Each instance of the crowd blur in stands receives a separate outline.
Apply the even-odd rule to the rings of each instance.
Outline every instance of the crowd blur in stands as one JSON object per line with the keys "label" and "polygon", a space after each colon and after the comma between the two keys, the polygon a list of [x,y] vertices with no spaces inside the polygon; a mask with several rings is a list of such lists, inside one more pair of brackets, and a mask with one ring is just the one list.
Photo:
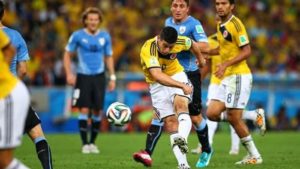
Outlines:
{"label": "crowd blur in stands", "polygon": [[[126,71],[137,72],[141,70],[140,65],[139,53],[142,42],[158,33],[161,28],[166,17],[169,16],[169,6],[170,1],[154,0],[83,0],[11,0],[7,2],[8,10],[5,15],[5,25],[15,28],[21,32],[27,43],[30,52],[31,60],[29,63],[29,76],[27,80],[31,85],[42,86],[65,85],[64,72],[62,66],[62,53],[68,37],[73,31],[81,27],[81,13],[87,6],[97,6],[104,12],[104,22],[103,27],[111,33],[113,41],[114,55],[117,71]],[[300,17],[300,1],[296,0],[284,0],[280,1],[268,0],[237,0],[236,14],[244,21],[251,39],[252,53],[253,57],[249,58],[249,63],[254,73],[263,74],[278,74],[284,76],[299,76],[300,72],[300,33],[299,29]],[[214,16],[215,18],[214,4],[209,0],[191,0],[191,14],[201,21],[208,35],[215,32]]]}

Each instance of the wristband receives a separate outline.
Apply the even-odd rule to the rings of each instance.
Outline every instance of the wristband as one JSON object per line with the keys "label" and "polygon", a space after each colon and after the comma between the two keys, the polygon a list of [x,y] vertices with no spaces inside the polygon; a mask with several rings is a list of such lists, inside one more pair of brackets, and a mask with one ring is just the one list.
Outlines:
{"label": "wristband", "polygon": [[115,74],[111,74],[113,75],[110,75],[110,80],[115,81],[117,80],[115,79],[117,79]]}

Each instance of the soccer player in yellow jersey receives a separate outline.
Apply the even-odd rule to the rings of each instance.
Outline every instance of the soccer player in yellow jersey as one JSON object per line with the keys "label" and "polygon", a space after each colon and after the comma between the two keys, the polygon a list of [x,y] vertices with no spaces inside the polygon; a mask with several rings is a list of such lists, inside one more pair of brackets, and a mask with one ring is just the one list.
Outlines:
{"label": "soccer player in yellow jersey", "polygon": [[217,27],[217,36],[219,44],[219,47],[210,51],[210,55],[220,54],[221,62],[217,67],[215,72],[213,72],[215,76],[221,80],[221,84],[219,86],[217,95],[212,98],[207,109],[207,115],[210,120],[215,121],[220,121],[220,117],[222,112],[226,111],[227,118],[229,122],[233,127],[240,138],[242,143],[249,154],[243,159],[235,164],[261,164],[263,160],[254,143],[247,127],[242,118],[243,111],[246,106],[251,92],[252,82],[252,74],[245,60],[251,55],[251,48],[246,30],[242,22],[237,17],[233,15],[232,11],[234,8],[234,0],[215,0],[215,5],[217,13],[221,20]]}
{"label": "soccer player in yellow jersey", "polygon": [[[170,134],[170,139],[173,151],[174,154],[178,162],[178,168],[183,169],[188,169],[190,168],[186,158],[186,154],[188,150],[187,145],[187,139],[192,125],[188,109],[188,104],[190,100],[193,89],[182,67],[176,57],[178,52],[189,50],[193,52],[197,58],[201,66],[205,64],[205,60],[202,56],[199,47],[189,38],[181,36],[178,36],[176,29],[172,27],[165,27],[159,35],[145,42],[141,50],[141,55],[140,53],[142,67],[146,80],[150,86],[150,91],[152,102],[157,118],[164,121],[165,128]],[[134,155],[134,159],[139,162],[142,160]],[[151,161],[150,155],[145,152],[144,156],[148,156]]]}
{"label": "soccer player in yellow jersey", "polygon": [[[251,120],[258,126],[261,131],[261,134],[264,134],[265,123],[264,119],[261,126],[260,123],[261,118],[265,119],[264,118],[264,110],[260,108],[259,109],[251,110],[244,110],[242,117],[242,119],[247,120]],[[218,88],[221,82],[222,81],[213,74],[211,74],[210,81],[208,88],[207,100],[207,104],[208,106],[211,99],[217,97],[214,95],[218,94]],[[231,147],[229,153],[231,155],[237,155],[239,152],[240,139],[236,133],[233,127],[230,125],[231,137]],[[207,64],[210,68],[210,72],[215,72],[216,70],[217,64],[218,66],[221,62],[221,58],[219,55],[211,56],[208,60]],[[212,146],[213,142],[213,138],[218,125],[217,122],[207,120],[209,137],[209,142]],[[214,49],[220,46],[217,39],[217,35],[216,33],[208,37],[208,42],[211,49]],[[201,151],[201,145],[199,145],[198,148],[192,150],[192,153],[200,153]],[[227,120],[226,112],[221,113],[221,120]],[[203,79],[208,72],[206,72],[202,71]]]}
{"label": "soccer player in yellow jersey", "polygon": [[24,84],[19,80],[10,72],[9,67],[11,60],[15,53],[15,48],[11,45],[10,40],[4,32],[0,29],[0,94],[0,169],[27,169],[27,167],[19,161],[13,157],[13,152],[14,148],[21,144],[21,141],[23,133],[25,120],[27,114],[27,110],[29,105],[29,94]]}

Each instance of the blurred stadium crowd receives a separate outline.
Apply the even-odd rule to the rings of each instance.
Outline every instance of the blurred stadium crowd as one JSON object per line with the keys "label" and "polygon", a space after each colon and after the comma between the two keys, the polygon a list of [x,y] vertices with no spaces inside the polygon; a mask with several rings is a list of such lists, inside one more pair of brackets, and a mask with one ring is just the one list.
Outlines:
{"label": "blurred stadium crowd", "polygon": [[[75,30],[81,27],[81,13],[87,6],[97,6],[103,11],[104,17],[104,22],[102,25],[112,34],[115,63],[116,62],[116,71],[125,71],[135,72],[140,71],[140,63],[139,54],[142,43],[148,38],[156,35],[164,24],[164,20],[169,16],[169,1],[155,0],[72,0],[7,0],[8,10],[5,15],[4,22],[7,25],[20,31],[27,43],[30,52],[31,60],[29,63],[29,74],[28,83],[35,86],[53,86],[65,84],[65,78],[62,63],[62,57],[65,45],[70,34]],[[279,1],[269,0],[238,0],[237,3],[236,13],[244,22],[251,38],[252,52],[253,57],[250,58],[249,63],[254,73],[299,77],[300,75],[300,37],[299,25],[300,21],[300,0],[283,0]],[[215,33],[215,25],[214,18],[215,16],[214,5],[211,0],[191,0],[191,14],[201,21],[208,35]]]}

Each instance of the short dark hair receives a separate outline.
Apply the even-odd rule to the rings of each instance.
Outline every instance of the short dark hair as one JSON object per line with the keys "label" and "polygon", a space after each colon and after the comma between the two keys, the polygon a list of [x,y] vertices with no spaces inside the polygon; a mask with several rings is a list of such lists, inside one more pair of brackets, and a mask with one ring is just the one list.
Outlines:
{"label": "short dark hair", "polygon": [[98,14],[100,22],[102,22],[103,18],[102,13],[98,8],[94,7],[89,7],[83,12],[82,17],[82,22],[84,26],[86,26],[85,23],[86,17],[87,19],[88,14]]}
{"label": "short dark hair", "polygon": [[229,0],[230,4],[235,4],[235,0]]}
{"label": "short dark hair", "polygon": [[[189,5],[189,0],[184,0],[186,3],[188,7]],[[171,1],[173,2],[174,0]]]}
{"label": "short dark hair", "polygon": [[0,1],[0,19],[1,21],[4,15],[5,5],[3,1],[1,0]]}
{"label": "short dark hair", "polygon": [[164,27],[160,33],[160,39],[165,41],[170,44],[172,44],[176,42],[177,40],[178,34],[175,28],[168,26],[166,27]]}

